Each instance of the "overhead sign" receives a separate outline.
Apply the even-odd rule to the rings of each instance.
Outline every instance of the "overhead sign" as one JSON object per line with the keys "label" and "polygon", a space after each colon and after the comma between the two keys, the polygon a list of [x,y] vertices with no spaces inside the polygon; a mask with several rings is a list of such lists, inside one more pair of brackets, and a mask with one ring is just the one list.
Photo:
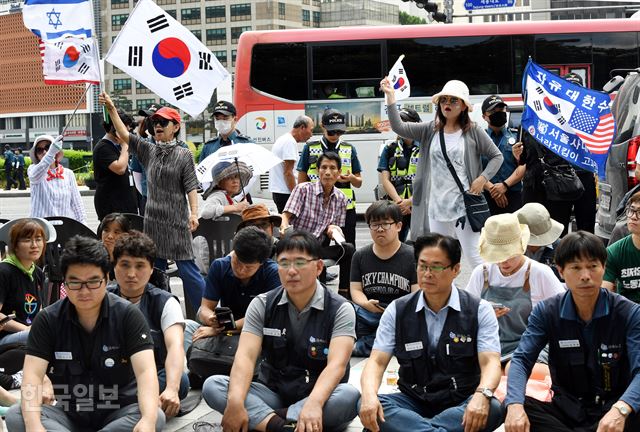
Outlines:
{"label": "overhead sign", "polygon": [[513,7],[515,4],[515,0],[465,0],[464,6],[466,10],[470,10],[489,9],[494,8]]}

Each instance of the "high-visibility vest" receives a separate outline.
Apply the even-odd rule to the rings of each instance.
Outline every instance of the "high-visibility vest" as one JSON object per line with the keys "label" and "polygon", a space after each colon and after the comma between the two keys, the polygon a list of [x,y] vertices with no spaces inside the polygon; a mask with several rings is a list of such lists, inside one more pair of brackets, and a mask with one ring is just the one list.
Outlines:
{"label": "high-visibility vest", "polygon": [[[325,151],[321,143],[319,142],[309,143],[309,166],[307,174],[311,182],[315,182],[319,180],[319,176],[317,164],[317,160]],[[352,163],[352,148],[351,144],[340,142],[338,149],[338,154],[341,160],[341,174],[344,175],[351,171]],[[354,192],[349,182],[338,182],[334,185],[347,197],[347,210],[351,209],[355,209],[356,202]]]}
{"label": "high-visibility vest", "polygon": [[[389,163],[390,179],[398,194],[402,198],[410,198],[412,195],[412,182],[415,177],[417,170],[417,166],[419,155],[419,147],[414,145],[411,150],[409,161],[406,161],[406,157],[404,155],[403,145],[401,141],[390,144],[396,147],[393,155],[389,157]],[[398,168],[398,165],[402,165],[406,167],[403,169]],[[399,164],[399,160],[403,160],[403,163]]]}

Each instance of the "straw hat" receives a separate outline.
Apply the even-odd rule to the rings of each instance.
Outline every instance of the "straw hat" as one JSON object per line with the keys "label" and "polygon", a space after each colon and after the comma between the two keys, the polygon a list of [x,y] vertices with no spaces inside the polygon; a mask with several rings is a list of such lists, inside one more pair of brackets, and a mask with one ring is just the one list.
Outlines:
{"label": "straw hat", "polygon": [[235,175],[240,175],[241,184],[246,187],[252,176],[252,170],[243,162],[235,162],[223,161],[216,164],[212,169],[212,185],[219,186],[219,183],[226,178]]}
{"label": "straw hat", "polygon": [[527,225],[530,231],[529,245],[534,246],[545,246],[553,243],[559,238],[565,226],[551,218],[549,212],[542,204],[533,202],[524,205],[516,214],[520,222]]}
{"label": "straw hat", "polygon": [[468,108],[469,112],[473,111],[473,106],[469,100],[469,90],[467,86],[464,82],[457,80],[449,80],[440,92],[432,96],[432,102],[438,105],[439,98],[442,96],[451,96],[456,97],[462,100]]}
{"label": "straw hat", "polygon": [[479,253],[482,259],[488,263],[499,263],[515,256],[524,254],[529,240],[530,234],[528,226],[519,222],[518,217],[514,214],[499,214],[488,218],[485,223],[482,229],[479,241]]}
{"label": "straw hat", "polygon": [[247,226],[248,222],[255,220],[269,218],[270,222],[276,226],[280,226],[282,219],[280,215],[272,215],[265,204],[261,203],[259,204],[251,205],[242,211],[242,222],[238,225],[237,230],[238,231],[246,226]]}

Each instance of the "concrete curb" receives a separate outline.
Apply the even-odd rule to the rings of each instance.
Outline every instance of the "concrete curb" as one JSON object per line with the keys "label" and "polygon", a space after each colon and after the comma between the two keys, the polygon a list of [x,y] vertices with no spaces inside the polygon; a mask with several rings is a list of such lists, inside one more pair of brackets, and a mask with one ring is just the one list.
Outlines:
{"label": "concrete curb", "polygon": [[[11,198],[30,197],[30,188],[25,190],[0,190],[0,199],[5,198]],[[81,196],[95,196],[95,190],[91,190],[85,186],[80,186],[78,187]]]}

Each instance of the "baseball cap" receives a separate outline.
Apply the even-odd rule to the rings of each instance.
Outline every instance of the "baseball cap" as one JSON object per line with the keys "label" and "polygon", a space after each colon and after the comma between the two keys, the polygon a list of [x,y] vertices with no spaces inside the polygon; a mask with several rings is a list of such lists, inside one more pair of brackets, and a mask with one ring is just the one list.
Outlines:
{"label": "baseball cap", "polygon": [[237,111],[236,110],[235,106],[231,103],[230,102],[221,100],[222,101],[218,101],[214,107],[213,115],[219,113],[224,115],[228,115],[235,116]]}
{"label": "baseball cap", "polygon": [[493,110],[501,106],[506,107],[507,105],[501,97],[497,95],[491,95],[484,100],[481,108],[483,113]]}
{"label": "baseball cap", "polygon": [[568,72],[563,78],[566,80],[572,83],[582,86],[584,86],[583,80],[581,76],[573,72]]}
{"label": "baseball cap", "polygon": [[174,109],[169,107],[163,107],[159,109],[151,116],[154,117],[161,117],[166,119],[175,121],[180,124],[181,120],[181,119],[180,115],[177,110]]}
{"label": "baseball cap", "polygon": [[150,117],[151,116],[159,110],[162,107],[156,104],[150,104],[147,109],[141,109],[138,111],[138,115],[146,117]]}
{"label": "baseball cap", "polygon": [[335,130],[346,131],[346,127],[345,118],[344,114],[339,111],[335,109],[328,109],[323,113],[322,120],[322,124],[326,130],[331,131]]}

